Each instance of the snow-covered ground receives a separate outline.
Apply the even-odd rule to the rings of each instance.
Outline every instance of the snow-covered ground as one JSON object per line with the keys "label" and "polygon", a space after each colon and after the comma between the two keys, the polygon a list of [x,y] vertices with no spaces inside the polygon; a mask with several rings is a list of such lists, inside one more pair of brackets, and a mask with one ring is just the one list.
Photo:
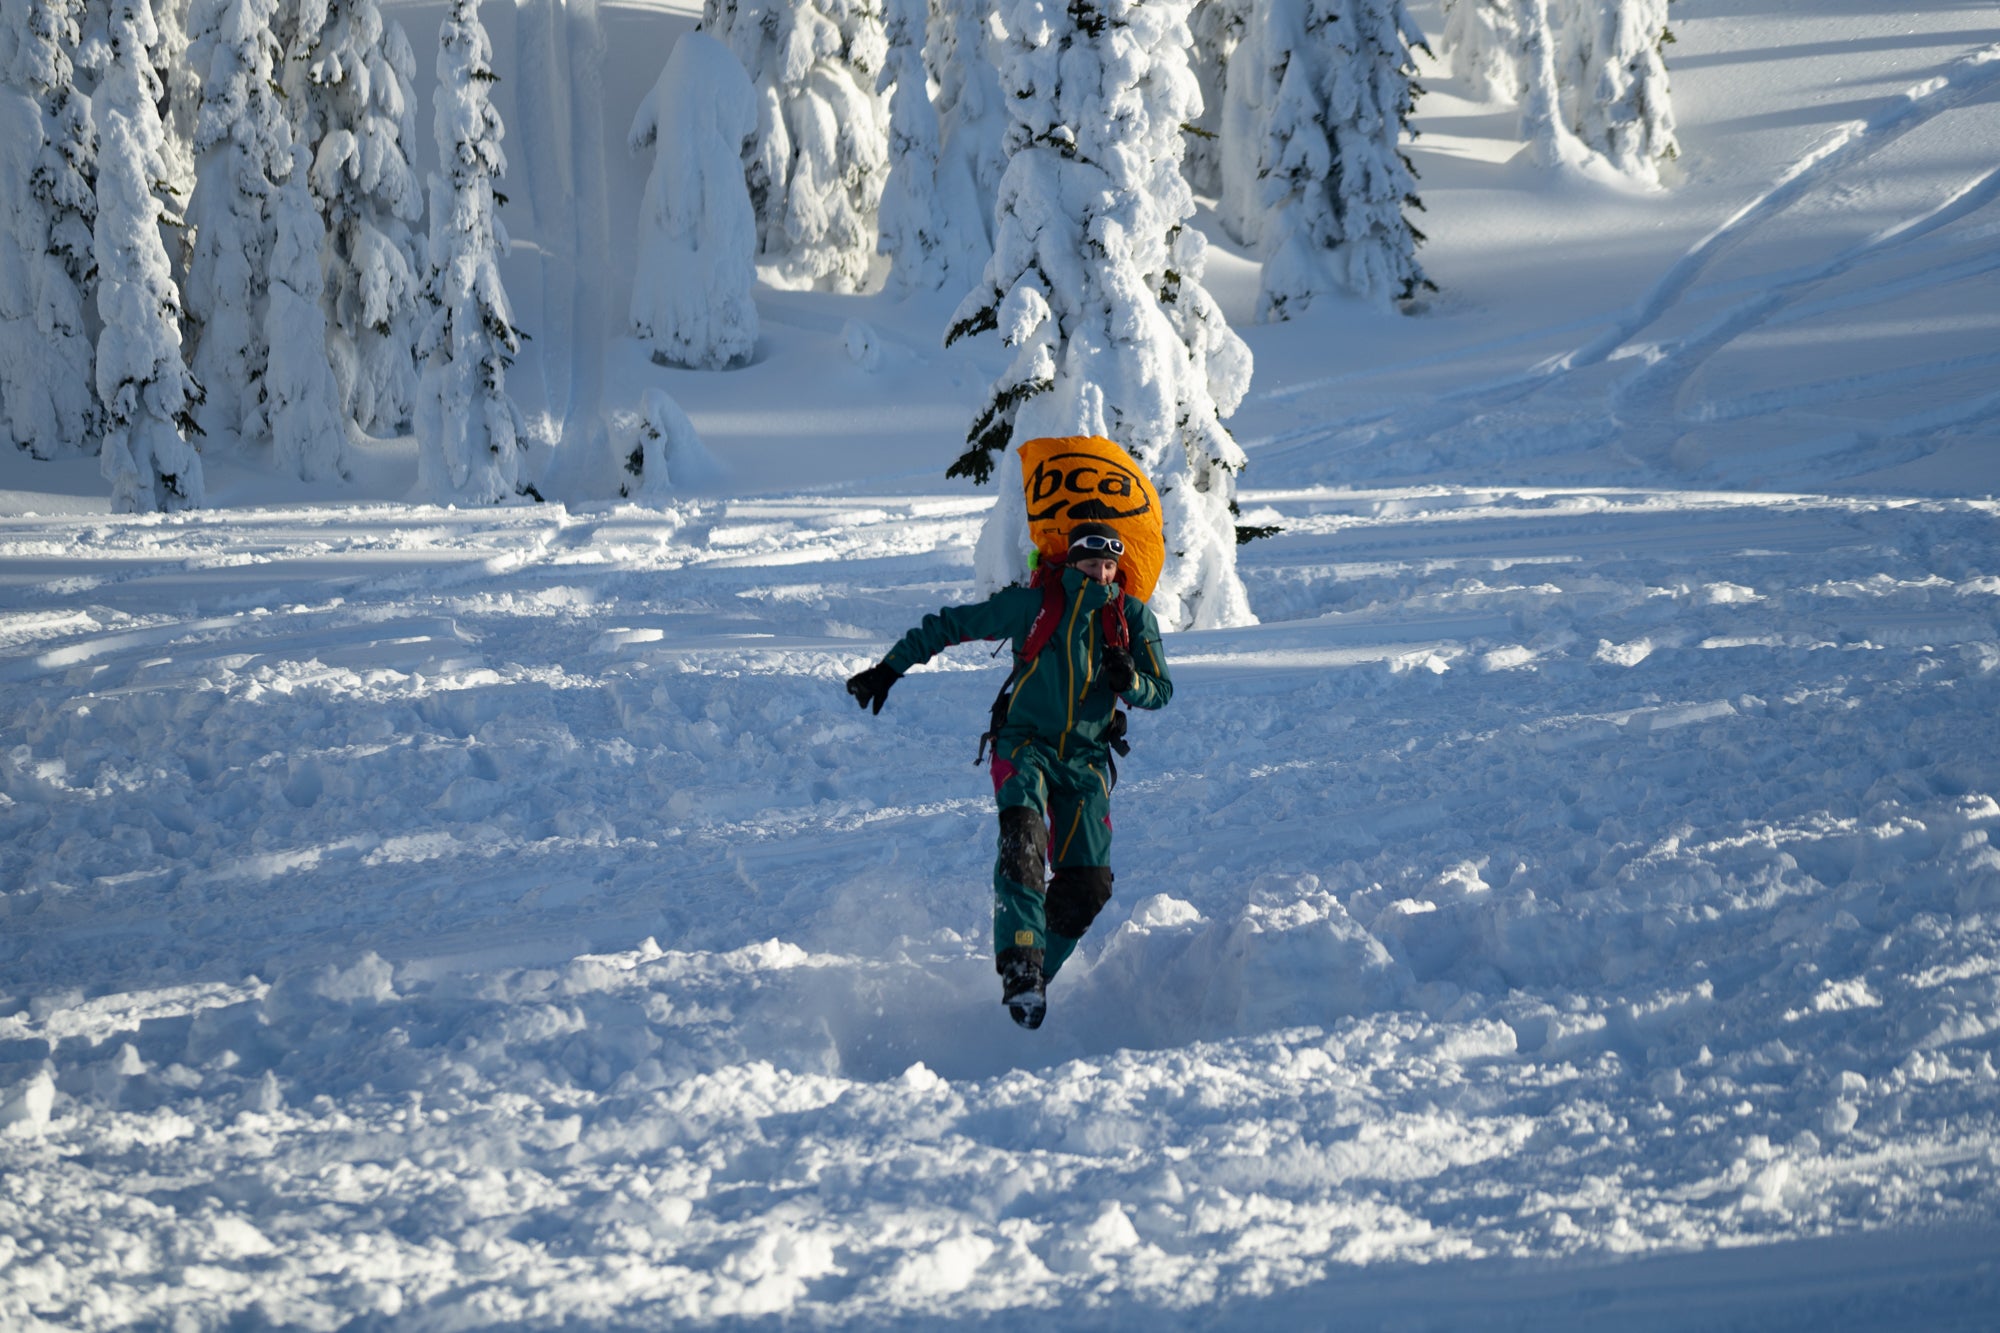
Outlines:
{"label": "snow-covered ground", "polygon": [[[656,1328],[672,1323],[1229,1328],[1991,1328],[2000,1295],[2000,616],[2000,5],[1681,0],[1671,54],[1685,153],[1664,196],[1542,176],[1513,158],[1512,117],[1428,76],[1418,149],[1438,298],[1414,319],[1343,308],[1283,328],[1246,327],[1259,377],[1236,425],[1252,457],[1244,514],[1284,532],[1242,549],[1258,627],[1171,636],[1175,703],[1140,720],[1116,805],[1118,893],[1030,1035],[1006,1021],[987,954],[991,787],[970,760],[1000,668],[974,644],[907,678],[873,718],[838,687],[927,609],[970,595],[971,544],[991,495],[941,480],[994,351],[936,346],[949,303],[763,292],[760,359],[736,373],[667,372],[614,336],[597,362],[539,331],[617,318],[642,167],[624,158],[621,131],[687,13],[605,5],[608,262],[590,271],[591,192],[522,188],[510,278],[534,351],[512,382],[551,440],[598,373],[617,434],[650,384],[682,401],[729,480],[662,510],[611,502],[608,465],[562,464],[563,504],[457,512],[411,505],[408,445],[371,449],[342,493],[211,458],[208,512],[113,518],[88,464],[0,463],[0,1325],[11,1327]],[[503,99],[516,156],[587,183],[554,62]],[[1218,245],[1210,285],[1244,318],[1255,272]]]}

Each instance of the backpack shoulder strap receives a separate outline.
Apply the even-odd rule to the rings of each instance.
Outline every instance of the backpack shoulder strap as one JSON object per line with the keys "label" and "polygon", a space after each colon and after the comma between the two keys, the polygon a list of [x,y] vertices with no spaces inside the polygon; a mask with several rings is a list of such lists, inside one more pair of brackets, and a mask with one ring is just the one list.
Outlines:
{"label": "backpack shoulder strap", "polygon": [[1033,662],[1054,636],[1060,624],[1066,602],[1061,565],[1043,565],[1037,568],[1030,585],[1041,590],[1041,603],[1013,667],[991,705],[988,730],[982,734],[974,765],[984,763],[989,746],[994,744],[1007,712],[1011,694],[1024,664]]}
{"label": "backpack shoulder strap", "polygon": [[1130,628],[1125,614],[1125,594],[1121,585],[1112,595],[1102,612],[1102,627],[1106,646],[1115,648],[1129,649],[1131,642]]}
{"label": "backpack shoulder strap", "polygon": [[1066,595],[1063,587],[1061,566],[1043,565],[1036,572],[1032,586],[1038,586],[1042,594],[1041,606],[1031,625],[1019,657],[1019,662],[1033,662],[1057,632],[1066,603]]}

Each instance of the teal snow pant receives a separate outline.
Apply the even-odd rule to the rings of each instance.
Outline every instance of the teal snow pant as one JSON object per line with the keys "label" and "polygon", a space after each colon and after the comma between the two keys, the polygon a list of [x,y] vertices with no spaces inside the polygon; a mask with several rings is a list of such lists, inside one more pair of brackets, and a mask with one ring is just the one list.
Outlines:
{"label": "teal snow pant", "polygon": [[[997,965],[1003,972],[1010,957],[1039,954],[1044,977],[1054,977],[1112,894],[1109,766],[1102,756],[1058,758],[1055,748],[1033,738],[1001,737],[990,768],[1000,814],[999,852],[994,875],[994,945]],[[1045,884],[1044,866],[1054,867]]]}

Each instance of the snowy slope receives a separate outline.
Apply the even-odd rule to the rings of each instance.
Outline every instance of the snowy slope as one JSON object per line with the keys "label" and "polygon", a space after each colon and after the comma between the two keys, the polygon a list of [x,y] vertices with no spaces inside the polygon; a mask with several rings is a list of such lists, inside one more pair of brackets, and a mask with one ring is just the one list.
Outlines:
{"label": "snowy slope", "polygon": [[[1990,1328],[2000,1250],[2000,564],[1993,390],[2000,7],[1681,2],[1674,55],[1685,158],[1663,197],[1539,177],[1510,156],[1511,117],[1432,78],[1420,146],[1438,301],[1410,320],[1348,309],[1248,334],[1261,366],[1238,425],[1253,456],[1245,513],[1286,531],[1242,550],[1258,627],[1172,636],[1175,704],[1140,721],[1117,803],[1119,892],[1031,1035],[1006,1022],[986,951],[991,789],[969,761],[998,667],[971,644],[900,683],[879,719],[857,713],[838,685],[926,610],[965,596],[985,494],[940,480],[993,352],[935,347],[947,304],[762,292],[763,355],[733,375],[659,370],[618,333],[620,260],[644,166],[623,162],[622,126],[685,14],[603,5],[610,262],[587,271],[590,199],[541,189],[510,271],[523,321],[611,322],[601,365],[541,338],[548,438],[599,371],[611,409],[667,386],[733,477],[725,492],[650,510],[590,498],[613,474],[570,461],[568,504],[454,512],[409,505],[407,447],[371,450],[349,495],[306,491],[245,463],[211,460],[211,511],[172,518],[111,518],[86,467],[0,462],[0,1321],[8,1327],[655,1328],[669,1323],[1374,1328]],[[510,126],[571,93],[555,63],[516,84]],[[567,111],[538,151],[588,188]],[[1220,253],[1210,277],[1241,311],[1255,273]]]}

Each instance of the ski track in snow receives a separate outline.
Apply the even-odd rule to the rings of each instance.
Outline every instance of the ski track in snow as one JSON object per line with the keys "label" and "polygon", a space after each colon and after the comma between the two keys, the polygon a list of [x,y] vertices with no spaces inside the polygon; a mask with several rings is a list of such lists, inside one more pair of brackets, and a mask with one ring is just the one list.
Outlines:
{"label": "ski track in snow", "polygon": [[[2000,173],[1985,170],[1942,202],[1820,264],[1758,275],[1748,296],[1687,334],[1645,344],[1642,333],[1715,297],[1700,284],[1719,262],[1808,197],[1827,195],[1892,146],[2000,85],[2000,43],[1975,49],[1891,99],[1870,117],[1837,128],[1672,264],[1635,306],[1605,320],[1608,327],[1587,342],[1518,371],[1453,388],[1426,408],[1382,407],[1324,413],[1322,421],[1244,440],[1261,466],[1288,465],[1310,448],[1319,475],[1393,475],[1423,470],[1444,455],[1486,459],[1556,445],[1580,449],[1606,446],[1713,482],[1757,481],[1804,463],[1829,479],[1922,456],[1941,434],[2000,420],[2000,394],[1985,389],[1984,357],[1940,359],[1898,368],[1889,382],[1906,391],[1931,381],[1944,401],[1882,420],[1869,408],[1869,378],[1851,375],[1731,398],[1690,394],[1689,383],[1721,352],[1862,266],[1917,256],[1925,242],[1967,253],[1957,264],[1932,263],[1914,275],[1886,274],[1793,312],[1796,320],[1885,304],[1941,285],[1991,277],[2000,267],[1992,255],[1993,224],[1972,222],[2000,196]],[[1781,417],[1844,423],[1776,446],[1682,442],[1688,424]],[[1337,388],[1347,375],[1292,384],[1266,397],[1296,407]],[[1433,359],[1442,364],[1561,333],[1554,327],[1518,333]],[[1602,392],[1606,408],[1580,434],[1570,425],[1574,398]],[[1612,374],[1600,390],[1586,373],[1606,366]],[[1551,396],[1563,401],[1545,414],[1528,405]]]}
{"label": "ski track in snow", "polygon": [[1544,373],[1577,369],[1609,360],[1637,334],[1679,302],[1703,272],[1757,228],[1796,203],[1807,192],[1821,187],[1942,113],[1964,104],[2000,80],[2000,43],[1970,53],[1938,77],[1915,84],[1870,119],[1841,127],[1784,173],[1767,192],[1754,199],[1693,248],[1660,279],[1632,314],[1594,341],[1546,365]]}
{"label": "ski track in snow", "polygon": [[[1863,243],[1797,275],[1784,278],[1713,321],[1708,327],[1665,350],[1643,371],[1620,386],[1614,396],[1615,409],[1621,411],[1674,406],[1675,395],[1716,352],[1751,329],[1772,320],[1784,307],[1795,304],[1825,282],[1898,247],[1904,246],[1973,214],[2000,197],[2000,169],[1988,172],[1930,212],[1871,237]],[[1981,262],[1972,272],[1957,272],[1956,280],[2000,270],[2000,255]],[[1729,408],[1706,405],[1704,409],[1712,416]],[[1791,406],[1808,399],[1805,393],[1782,405]],[[1962,363],[1947,363],[1950,370],[1965,368]]]}
{"label": "ski track in snow", "polygon": [[[1287,529],[1244,550],[1260,627],[1173,636],[1174,706],[1139,720],[1119,799],[1119,893],[1032,1036],[1005,1023],[985,949],[991,798],[966,741],[999,671],[976,644],[906,678],[879,719],[857,714],[838,685],[926,609],[965,595],[981,501],[802,497],[590,511],[293,510],[134,520],[0,520],[10,592],[0,630],[0,913],[0,1170],[0,1320],[19,1326],[251,1319],[363,1328],[793,1320],[916,1327],[944,1316],[1240,1324],[1351,1305],[1388,1323],[1420,1269],[1444,1328],[1478,1289],[1529,1326],[1591,1326],[1590,1273],[1615,1260],[1932,1225],[1978,1236],[1996,1220],[1995,1040],[2000,1040],[2000,780],[2000,582],[1993,503],[1711,492],[1429,487],[1251,492],[1244,508]],[[1890,1244],[1851,1309],[1989,1310],[1996,1280],[1961,1248],[1906,1302]],[[1622,1323],[1671,1328],[1685,1308],[1609,1278]],[[1804,1293],[1766,1324],[1802,1327],[1826,1302]],[[1848,1264],[1843,1251],[1783,1250],[1813,1273]]]}

